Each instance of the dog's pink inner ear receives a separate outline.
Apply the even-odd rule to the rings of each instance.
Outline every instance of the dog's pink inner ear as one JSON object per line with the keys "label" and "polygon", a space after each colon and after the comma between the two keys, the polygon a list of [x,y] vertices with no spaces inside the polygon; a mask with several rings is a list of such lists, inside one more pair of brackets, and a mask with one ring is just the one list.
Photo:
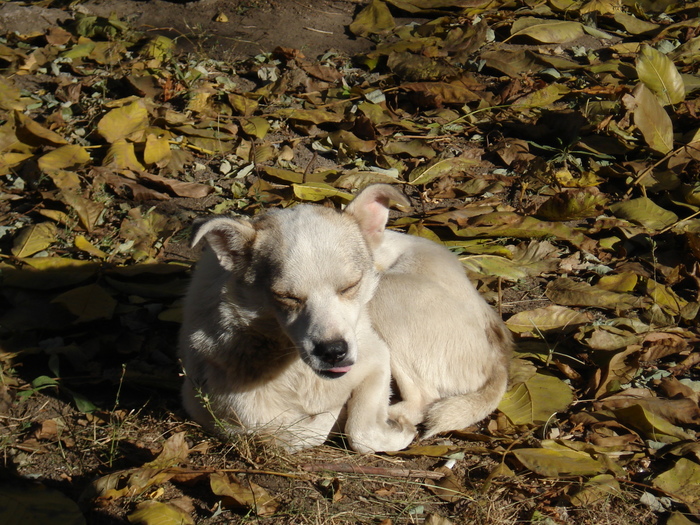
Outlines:
{"label": "dog's pink inner ear", "polygon": [[405,196],[389,185],[379,184],[368,187],[359,193],[355,199],[346,207],[346,212],[354,217],[358,223],[361,231],[371,248],[375,248],[381,243],[383,234],[389,215],[389,207],[392,199],[402,205],[408,205],[409,203]]}
{"label": "dog's pink inner ear", "polygon": [[193,247],[204,237],[217,257],[222,267],[231,272],[237,265],[248,249],[255,236],[255,229],[246,221],[241,221],[225,218],[217,218],[204,223],[196,233],[193,239]]}

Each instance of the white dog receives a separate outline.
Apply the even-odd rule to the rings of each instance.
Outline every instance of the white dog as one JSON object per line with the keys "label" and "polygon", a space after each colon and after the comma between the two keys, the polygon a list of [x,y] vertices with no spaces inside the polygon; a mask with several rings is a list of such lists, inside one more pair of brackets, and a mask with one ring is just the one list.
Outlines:
{"label": "white dog", "polygon": [[[510,341],[506,328],[465,277],[461,264],[448,250],[430,241],[385,230],[390,200],[408,205],[407,198],[389,185],[374,185],[361,192],[342,214],[321,206],[301,205],[288,209],[270,211],[253,219],[214,218],[201,223],[194,234],[193,245],[205,238],[209,245],[194,274],[186,299],[179,351],[186,375],[183,391],[184,405],[192,417],[209,429],[230,432],[250,432],[272,436],[276,442],[292,450],[324,443],[345,406],[344,431],[353,449],[362,452],[404,449],[415,437],[415,425],[425,423],[427,435],[468,426],[489,414],[497,405],[505,389]],[[390,365],[403,401],[390,407]]]}

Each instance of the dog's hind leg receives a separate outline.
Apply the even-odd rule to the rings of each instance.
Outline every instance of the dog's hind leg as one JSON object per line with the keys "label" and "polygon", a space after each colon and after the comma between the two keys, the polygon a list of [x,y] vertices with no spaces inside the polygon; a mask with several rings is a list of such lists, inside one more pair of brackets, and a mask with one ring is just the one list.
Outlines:
{"label": "dog's hind leg", "polygon": [[444,398],[434,402],[428,408],[424,424],[425,430],[422,437],[426,438],[442,432],[464,428],[480,421],[485,418],[496,409],[508,386],[509,372],[509,365],[512,349],[512,339],[508,330],[493,313],[494,321],[486,326],[486,336],[489,344],[493,350],[490,371],[485,382],[474,391]]}
{"label": "dog's hind leg", "polygon": [[427,438],[440,433],[452,430],[465,428],[484,419],[496,409],[506,389],[508,380],[508,373],[506,368],[499,368],[494,373],[481,388],[473,392],[444,398],[433,403],[428,407],[424,424],[425,430],[421,437]]}

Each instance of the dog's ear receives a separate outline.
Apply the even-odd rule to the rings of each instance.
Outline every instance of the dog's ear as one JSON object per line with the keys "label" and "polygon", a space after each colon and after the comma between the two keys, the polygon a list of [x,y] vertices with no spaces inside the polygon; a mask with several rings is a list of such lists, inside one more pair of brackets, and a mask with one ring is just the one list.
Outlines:
{"label": "dog's ear", "polygon": [[392,186],[385,184],[374,184],[363,189],[346,208],[344,212],[352,215],[359,224],[362,232],[372,249],[376,248],[381,242],[383,234],[388,218],[390,204],[395,203],[403,207],[410,207],[410,202],[405,196]]}
{"label": "dog's ear", "polygon": [[217,218],[197,220],[194,224],[191,245],[195,246],[204,238],[213,250],[223,268],[232,272],[248,251],[257,233],[249,221],[242,219],[235,219],[224,217]]}

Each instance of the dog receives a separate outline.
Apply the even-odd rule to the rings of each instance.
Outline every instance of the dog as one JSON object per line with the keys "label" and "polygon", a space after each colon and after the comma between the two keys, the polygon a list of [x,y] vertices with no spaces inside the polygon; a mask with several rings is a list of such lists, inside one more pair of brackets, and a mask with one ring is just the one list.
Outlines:
{"label": "dog", "polygon": [[[301,204],[287,209],[271,210],[252,219],[217,217],[195,224],[193,246],[206,239],[208,246],[196,268],[185,301],[179,351],[184,370],[183,403],[190,416],[209,430],[226,433],[250,433],[267,436],[290,452],[324,443],[341,418],[350,448],[362,453],[403,449],[414,440],[417,424],[425,426],[424,436],[461,428],[486,417],[497,405],[507,384],[510,337],[502,322],[469,282],[458,259],[448,250],[428,240],[385,230],[391,201],[408,207],[408,199],[390,185],[373,185],[360,192],[342,213],[322,206]],[[392,374],[402,400],[390,406]]]}

